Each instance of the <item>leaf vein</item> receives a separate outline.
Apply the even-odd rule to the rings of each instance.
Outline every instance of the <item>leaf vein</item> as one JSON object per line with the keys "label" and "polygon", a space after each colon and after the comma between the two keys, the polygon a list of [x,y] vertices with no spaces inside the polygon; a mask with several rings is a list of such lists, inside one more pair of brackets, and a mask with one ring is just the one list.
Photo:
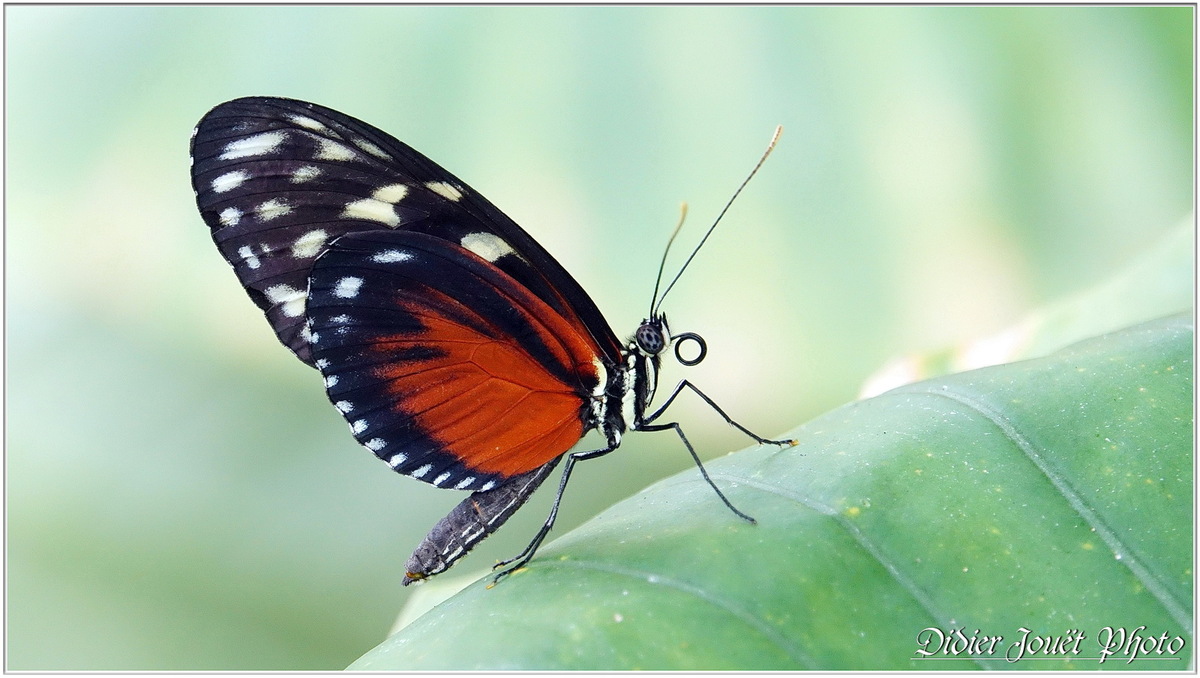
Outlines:
{"label": "leaf vein", "polygon": [[1185,608],[1169,591],[1164,583],[1141,561],[1134,548],[1124,543],[1117,534],[1088,503],[1067,480],[1062,472],[1037,450],[1036,446],[1001,414],[984,403],[964,394],[944,388],[936,389],[909,388],[905,391],[940,396],[964,405],[986,418],[1011,440],[1057,489],[1067,502],[1104,541],[1117,558],[1163,606],[1176,622],[1190,634],[1193,630],[1192,617]]}
{"label": "leaf vein", "polygon": [[552,563],[556,565],[576,567],[629,577],[643,581],[652,585],[661,585],[688,594],[720,609],[751,626],[757,630],[799,664],[811,670],[817,668],[815,661],[796,645],[773,628],[770,624],[732,602],[713,594],[698,586],[660,574],[598,562],[575,560],[559,560]]}

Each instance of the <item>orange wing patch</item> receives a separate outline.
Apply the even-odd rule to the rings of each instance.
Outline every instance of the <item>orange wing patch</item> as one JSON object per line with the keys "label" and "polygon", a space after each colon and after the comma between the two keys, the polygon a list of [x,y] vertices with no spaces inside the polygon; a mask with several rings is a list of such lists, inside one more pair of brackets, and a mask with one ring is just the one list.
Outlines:
{"label": "orange wing patch", "polygon": [[[516,339],[502,332],[488,332],[488,322],[469,308],[429,288],[418,296],[400,301],[401,309],[421,321],[424,331],[379,337],[372,348],[383,353],[411,347],[433,349],[417,360],[383,361],[376,371],[394,397],[398,413],[410,418],[429,438],[437,441],[465,466],[476,471],[511,476],[534,470],[569,450],[584,435],[584,416],[590,394],[582,386],[602,379],[592,359],[597,355],[590,338],[531,294],[514,300],[513,309],[523,315],[557,363],[577,379],[570,384],[553,374]],[[443,312],[450,303],[454,313]]]}

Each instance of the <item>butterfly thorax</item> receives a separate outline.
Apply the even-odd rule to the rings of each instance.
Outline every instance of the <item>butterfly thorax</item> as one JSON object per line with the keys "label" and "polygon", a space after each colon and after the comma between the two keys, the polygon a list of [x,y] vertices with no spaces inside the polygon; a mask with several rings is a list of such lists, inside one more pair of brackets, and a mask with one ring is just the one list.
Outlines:
{"label": "butterfly thorax", "polygon": [[644,321],[622,349],[620,365],[609,365],[602,395],[598,393],[593,401],[593,417],[589,427],[599,428],[611,445],[619,445],[622,434],[630,428],[639,429],[644,421],[645,413],[656,391],[662,352],[671,344],[664,315],[657,315]]}

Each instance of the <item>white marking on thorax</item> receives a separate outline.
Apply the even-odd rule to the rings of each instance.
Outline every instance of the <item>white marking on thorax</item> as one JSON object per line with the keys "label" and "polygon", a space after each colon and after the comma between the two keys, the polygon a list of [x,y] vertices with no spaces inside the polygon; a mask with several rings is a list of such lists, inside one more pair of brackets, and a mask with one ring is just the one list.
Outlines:
{"label": "white marking on thorax", "polygon": [[493,234],[485,232],[477,232],[464,235],[460,242],[463,247],[490,262],[494,262],[503,256],[514,253],[513,248],[501,238]]}
{"label": "white marking on thorax", "polygon": [[340,298],[353,298],[357,296],[363,282],[362,278],[351,276],[347,276],[342,278],[337,282],[333,291],[334,295]]}
{"label": "white marking on thorax", "polygon": [[457,187],[447,182],[438,181],[436,182],[426,182],[425,187],[452,202],[458,202],[463,196],[462,191]]}
{"label": "white marking on thorax", "polygon": [[297,238],[291,249],[292,256],[296,258],[311,258],[316,256],[320,252],[328,237],[327,231],[320,229],[316,229],[308,232]]}
{"label": "white marking on thorax", "polygon": [[267,288],[264,293],[271,302],[281,306],[281,312],[288,317],[300,317],[304,312],[306,293],[302,291],[285,284],[278,284]]}
{"label": "white marking on thorax", "polygon": [[262,203],[254,209],[260,221],[265,222],[287,214],[292,211],[292,206],[277,198],[273,198]]}
{"label": "white marking on thorax", "polygon": [[632,426],[637,423],[636,412],[636,401],[637,381],[640,376],[635,368],[636,362],[636,357],[632,351],[637,351],[634,347],[626,359],[625,382],[625,388],[620,397],[621,403],[622,415],[627,426]]}
{"label": "white marking on thorax", "polygon": [[286,136],[284,132],[278,130],[258,134],[231,142],[226,145],[220,157],[221,160],[228,160],[265,154],[274,151],[284,140]]}
{"label": "white marking on thorax", "polygon": [[217,193],[223,193],[238,187],[251,177],[249,173],[243,170],[238,170],[222,174],[211,181],[211,189]]}

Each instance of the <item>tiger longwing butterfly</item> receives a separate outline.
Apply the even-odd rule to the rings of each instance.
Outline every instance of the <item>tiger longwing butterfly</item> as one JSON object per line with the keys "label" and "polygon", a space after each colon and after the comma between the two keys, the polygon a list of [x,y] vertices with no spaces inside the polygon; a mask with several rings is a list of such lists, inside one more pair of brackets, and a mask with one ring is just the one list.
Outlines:
{"label": "tiger longwing butterfly", "polygon": [[[192,132],[192,180],[198,206],[217,246],[282,343],[323,375],[327,395],[348,423],[356,440],[398,472],[441,487],[473,492],[434,527],[406,563],[405,584],[442,572],[507,520],[566,457],[552,511],[528,547],[516,557],[498,564],[497,579],[528,562],[551,528],[574,463],[614,451],[626,430],[675,430],[718,495],[738,516],[754,521],[733,507],[711,480],[678,423],[655,423],[678,394],[689,387],[728,421],[760,443],[795,444],[763,439],[733,421],[690,382],[682,381],[658,409],[648,413],[663,352],[674,343],[681,363],[694,364],[704,357],[703,339],[691,333],[672,336],[656,303],[628,343],[620,342],[591,298],[550,254],[506,215],[456,177],[395,138],[355,118],[315,104],[283,98],[253,97],[224,102],[208,113]],[[607,444],[596,450],[568,452],[585,434],[599,429]],[[688,361],[678,351],[684,339],[696,341],[701,355]]]}

